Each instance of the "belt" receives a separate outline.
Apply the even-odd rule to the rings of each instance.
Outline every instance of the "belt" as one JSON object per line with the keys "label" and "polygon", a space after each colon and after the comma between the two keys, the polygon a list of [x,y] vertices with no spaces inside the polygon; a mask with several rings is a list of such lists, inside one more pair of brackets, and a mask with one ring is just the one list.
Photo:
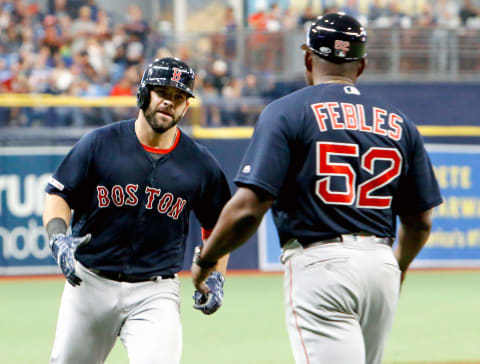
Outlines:
{"label": "belt", "polygon": [[[333,238],[324,240],[317,242],[302,244],[303,248],[306,249],[326,244],[333,243],[340,243],[344,242],[344,238],[342,236],[338,236]],[[379,237],[373,236],[374,240],[373,241],[378,244],[386,245],[392,247],[395,239],[391,237]],[[350,237],[354,240],[356,239],[360,239],[363,237],[372,237],[372,235],[352,234],[351,234],[346,235]]]}
{"label": "belt", "polygon": [[152,276],[147,276],[126,274],[119,272],[108,271],[100,270],[93,268],[87,268],[91,271],[97,275],[104,278],[120,282],[137,283],[142,282],[162,280],[167,279],[171,279],[175,278],[175,274],[171,274]]}

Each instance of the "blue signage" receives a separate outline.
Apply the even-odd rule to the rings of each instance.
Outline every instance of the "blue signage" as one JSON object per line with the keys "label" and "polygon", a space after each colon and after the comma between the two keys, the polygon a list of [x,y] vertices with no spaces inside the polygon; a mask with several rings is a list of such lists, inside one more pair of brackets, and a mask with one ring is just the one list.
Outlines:
{"label": "blue signage", "polygon": [[428,149],[442,193],[444,203],[434,210],[433,227],[430,237],[425,247],[418,256],[415,262],[415,266],[462,267],[480,266],[480,147],[471,145],[427,145]]}
{"label": "blue signage", "polygon": [[42,218],[45,194],[44,190],[48,179],[69,148],[51,146],[47,147],[0,147],[0,275],[33,274],[55,273],[57,269],[48,246],[47,237],[42,224]]}

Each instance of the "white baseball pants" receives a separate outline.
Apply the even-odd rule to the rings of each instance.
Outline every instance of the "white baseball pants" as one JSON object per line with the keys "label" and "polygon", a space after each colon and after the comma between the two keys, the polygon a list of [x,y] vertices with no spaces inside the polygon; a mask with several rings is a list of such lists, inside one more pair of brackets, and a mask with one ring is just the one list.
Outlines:
{"label": "white baseball pants", "polygon": [[400,283],[400,271],[392,250],[389,246],[376,243],[374,236],[363,236],[343,235],[343,242],[324,244],[303,248],[296,240],[284,247],[282,258],[285,270],[284,279],[284,288],[286,317],[289,337],[296,364],[381,364],[384,347],[392,325],[399,297]]}
{"label": "white baseball pants", "polygon": [[119,336],[127,350],[130,364],[179,364],[182,348],[182,331],[180,319],[180,298],[178,278],[136,283],[116,282],[99,276],[77,263],[76,273],[83,281],[80,286],[73,287],[66,281],[60,307],[55,340],[50,363],[55,364],[99,364],[104,362]]}

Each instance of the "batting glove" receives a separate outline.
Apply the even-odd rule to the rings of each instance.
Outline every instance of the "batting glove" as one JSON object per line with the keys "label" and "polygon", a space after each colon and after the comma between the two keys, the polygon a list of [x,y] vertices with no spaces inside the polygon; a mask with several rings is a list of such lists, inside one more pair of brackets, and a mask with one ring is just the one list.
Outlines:
{"label": "batting glove", "polygon": [[221,273],[217,272],[212,272],[208,277],[205,282],[209,289],[207,296],[203,295],[200,291],[196,290],[194,293],[193,298],[195,303],[193,307],[201,311],[205,314],[208,315],[212,314],[218,310],[222,304],[224,292],[223,291],[223,287],[225,279]]}
{"label": "batting glove", "polygon": [[55,260],[69,283],[74,287],[79,285],[82,281],[75,273],[75,257],[74,259],[75,252],[79,247],[87,244],[91,239],[91,234],[88,234],[82,237],[74,237],[70,235],[60,234],[53,234],[50,239],[49,243]]}

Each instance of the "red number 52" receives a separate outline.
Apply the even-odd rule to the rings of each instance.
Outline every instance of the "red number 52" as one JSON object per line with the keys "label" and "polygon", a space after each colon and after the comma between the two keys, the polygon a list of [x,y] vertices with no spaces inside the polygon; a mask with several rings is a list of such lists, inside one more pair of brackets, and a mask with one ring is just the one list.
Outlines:
{"label": "red number 52", "polygon": [[[402,166],[402,157],[398,150],[394,148],[371,147],[361,156],[359,156],[359,145],[348,143],[317,142],[317,157],[316,174],[319,176],[327,176],[316,181],[316,194],[325,204],[346,205],[353,205],[356,201],[356,207],[363,208],[385,209],[391,206],[392,196],[388,195],[385,196],[373,195],[375,191],[391,182],[400,175]],[[331,162],[331,156],[341,156],[355,158],[361,158],[361,168],[369,172],[373,176],[365,181],[357,181],[357,175],[354,169],[350,163],[336,162]],[[346,191],[331,191],[331,176],[337,176],[345,178],[346,184]],[[388,167],[376,175],[374,165],[379,160],[390,162]]]}

